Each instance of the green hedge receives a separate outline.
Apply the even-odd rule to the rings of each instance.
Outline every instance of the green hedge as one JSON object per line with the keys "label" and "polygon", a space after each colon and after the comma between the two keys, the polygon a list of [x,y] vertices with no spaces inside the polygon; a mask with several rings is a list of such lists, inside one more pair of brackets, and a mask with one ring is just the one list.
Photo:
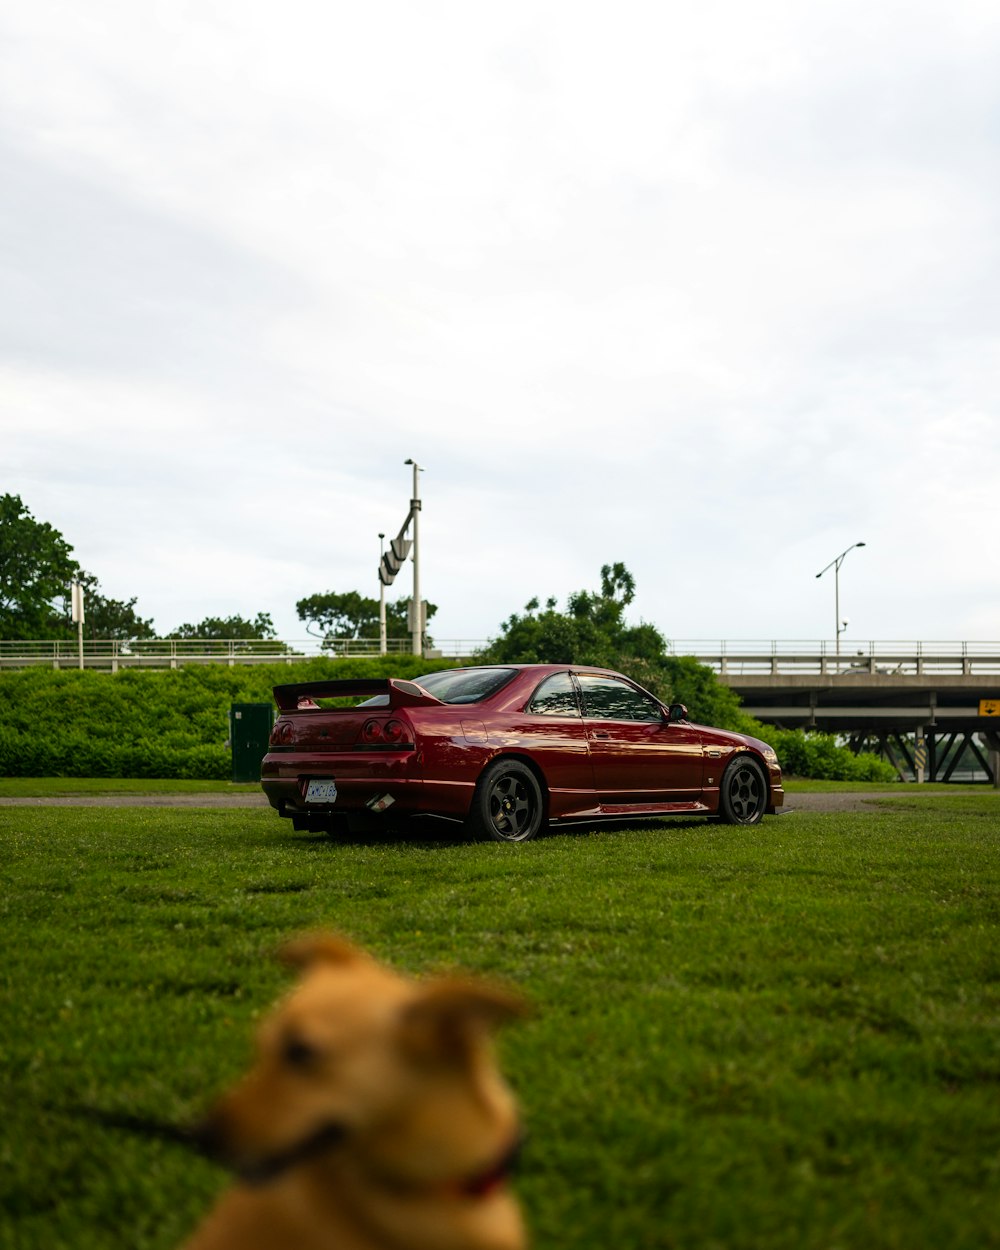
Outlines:
{"label": "green hedge", "polygon": [[[239,668],[220,665],[184,667],[169,671],[124,670],[114,675],[92,671],[36,669],[0,674],[0,775],[31,776],[225,779],[232,775],[228,746],[230,704],[238,702],[272,702],[272,686],[287,682],[359,677],[413,677],[451,664],[409,656],[371,659],[313,660],[289,665],[280,663]],[[799,776],[829,779],[893,781],[894,768],[874,755],[855,755],[829,735],[776,729],[756,722],[742,712],[735,695],[695,660],[673,660],[669,675],[674,697],[687,703],[693,720],[754,734],[773,744],[785,771]]]}
{"label": "green hedge", "polygon": [[854,754],[849,748],[839,745],[833,735],[817,732],[805,733],[799,730],[781,730],[765,726],[762,733],[776,750],[784,773],[806,778],[857,781],[894,782],[898,780],[896,770],[890,763],[871,753]]}
{"label": "green hedge", "polygon": [[289,665],[279,663],[241,668],[222,665],[184,667],[169,671],[123,670],[116,674],[74,670],[34,669],[0,674],[0,774],[8,776],[88,776],[228,779],[231,775],[231,757],[227,746],[230,704],[241,702],[272,702],[272,686],[286,682],[384,676],[412,677],[449,664],[412,657],[363,660],[315,660]]}
{"label": "green hedge", "polygon": [[145,735],[125,744],[110,742],[85,731],[70,729],[60,734],[40,736],[0,728],[0,772],[7,776],[40,777],[86,777],[227,779],[232,771],[230,753],[223,744],[171,744]]}

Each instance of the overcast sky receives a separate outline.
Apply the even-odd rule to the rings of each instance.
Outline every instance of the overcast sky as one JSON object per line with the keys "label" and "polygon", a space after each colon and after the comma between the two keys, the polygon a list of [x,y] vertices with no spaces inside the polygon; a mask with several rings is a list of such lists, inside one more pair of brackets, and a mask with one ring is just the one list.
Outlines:
{"label": "overcast sky", "polygon": [[[1000,8],[994,0],[644,3],[183,0],[0,0],[0,485],[61,531],[110,596],[132,597],[162,632],[209,615],[270,613],[284,637],[305,637],[294,603],[313,592],[356,589],[377,597],[378,531],[395,534],[410,505],[410,456],[422,464],[421,591],[440,608],[432,630],[440,639],[484,639],[529,599],[597,587],[601,564],[623,560],[638,582],[632,613],[677,639],[822,639],[834,634],[834,580],[815,573],[857,540],[839,575],[846,639],[1000,639]],[[409,567],[389,593],[410,593]]]}

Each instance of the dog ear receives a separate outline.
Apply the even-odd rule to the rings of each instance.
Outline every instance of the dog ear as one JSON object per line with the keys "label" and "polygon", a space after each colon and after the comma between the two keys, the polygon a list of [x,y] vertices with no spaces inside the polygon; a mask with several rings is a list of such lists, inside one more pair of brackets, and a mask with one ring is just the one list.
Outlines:
{"label": "dog ear", "polygon": [[299,937],[284,944],[278,952],[279,957],[287,966],[301,970],[318,963],[328,963],[336,965],[345,965],[367,958],[362,952],[345,938],[335,934],[312,934]]}
{"label": "dog ear", "polygon": [[417,998],[404,1009],[401,1025],[401,1038],[405,1047],[413,1053],[427,1057],[443,1054],[453,1055],[463,1053],[474,1038],[528,1013],[527,1004],[518,994],[501,986],[456,977],[435,980],[422,987]]}

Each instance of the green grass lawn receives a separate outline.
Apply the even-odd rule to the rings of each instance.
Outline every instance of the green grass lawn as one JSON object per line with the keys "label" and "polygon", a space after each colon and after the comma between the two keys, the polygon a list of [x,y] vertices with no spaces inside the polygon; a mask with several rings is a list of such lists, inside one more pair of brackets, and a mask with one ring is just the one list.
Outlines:
{"label": "green grass lawn", "polygon": [[295,932],[324,925],[346,932],[406,971],[462,966],[520,984],[538,1011],[503,1037],[503,1063],[523,1101],[531,1135],[519,1185],[538,1247],[835,1250],[1000,1247],[1000,797],[995,792],[923,794],[901,791],[865,814],[794,813],[746,831],[696,820],[555,836],[521,846],[349,841],[295,834],[268,811],[0,807],[2,979],[0,1030],[0,1244],[13,1250],[174,1247],[225,1180],[221,1172],[168,1144],[129,1136],[73,1112],[78,1105],[189,1120],[247,1062],[251,1027],[286,982],[267,952]]}

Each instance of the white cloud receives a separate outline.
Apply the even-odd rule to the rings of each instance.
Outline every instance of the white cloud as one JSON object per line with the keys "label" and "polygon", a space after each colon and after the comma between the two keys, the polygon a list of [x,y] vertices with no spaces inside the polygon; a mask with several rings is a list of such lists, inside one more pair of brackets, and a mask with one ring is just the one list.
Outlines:
{"label": "white cloud", "polygon": [[374,590],[378,530],[394,533],[410,498],[406,455],[425,463],[424,582],[442,637],[483,637],[528,599],[595,584],[601,563],[623,558],[638,578],[638,611],[676,637],[812,637],[827,631],[832,594],[814,572],[858,536],[869,544],[844,569],[844,593],[864,636],[999,636],[1000,584],[986,553],[1000,468],[996,217],[1000,20],[982,3],[706,4],[682,11],[653,4],[365,5],[206,3],[148,7],[96,0],[23,6],[4,15],[0,55],[0,139],[6,152],[2,274],[11,297],[0,317],[4,485],[63,531],[85,564],[164,628],[210,614],[271,612],[285,633],[299,632],[294,600],[322,588]]}

